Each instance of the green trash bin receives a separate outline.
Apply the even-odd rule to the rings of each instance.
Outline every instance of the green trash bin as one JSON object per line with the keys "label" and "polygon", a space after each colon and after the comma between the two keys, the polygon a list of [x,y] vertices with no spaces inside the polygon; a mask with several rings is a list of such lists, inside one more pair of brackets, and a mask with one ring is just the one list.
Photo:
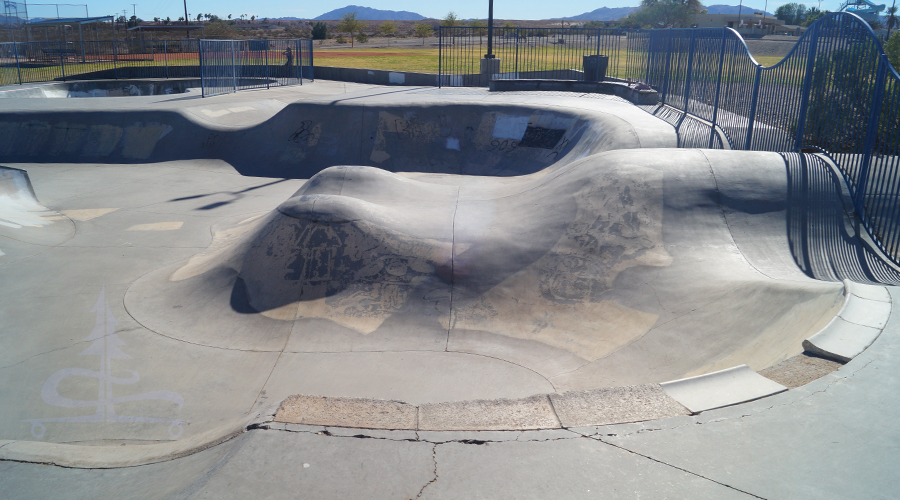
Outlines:
{"label": "green trash bin", "polygon": [[609,60],[609,56],[605,55],[588,55],[583,57],[584,81],[595,82],[603,81],[605,78]]}

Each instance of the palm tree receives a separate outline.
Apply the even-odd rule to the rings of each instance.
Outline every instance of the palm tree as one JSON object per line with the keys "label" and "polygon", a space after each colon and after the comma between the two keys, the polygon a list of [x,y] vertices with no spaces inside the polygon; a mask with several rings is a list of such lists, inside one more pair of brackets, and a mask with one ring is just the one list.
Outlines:
{"label": "palm tree", "polygon": [[887,35],[886,40],[890,39],[892,29],[900,23],[900,19],[898,19],[897,12],[898,8],[896,5],[896,0],[894,0],[891,7],[887,11],[888,14],[886,20],[887,31]]}

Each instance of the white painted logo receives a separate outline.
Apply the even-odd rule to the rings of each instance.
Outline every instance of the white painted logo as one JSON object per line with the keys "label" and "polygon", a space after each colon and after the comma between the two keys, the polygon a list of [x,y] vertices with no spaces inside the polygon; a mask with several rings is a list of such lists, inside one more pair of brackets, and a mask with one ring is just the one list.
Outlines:
{"label": "white painted logo", "polygon": [[[173,439],[179,438],[183,432],[182,424],[187,420],[117,415],[114,406],[119,403],[148,400],[160,400],[175,403],[180,410],[184,402],[182,396],[177,393],[169,391],[157,391],[118,397],[113,397],[112,391],[113,385],[125,385],[137,383],[141,377],[137,372],[130,370],[122,370],[129,373],[130,377],[114,377],[110,359],[131,359],[131,357],[120,350],[119,346],[127,345],[114,333],[116,323],[105,297],[105,290],[102,290],[96,305],[90,310],[98,315],[92,333],[84,340],[94,342],[79,355],[100,355],[100,371],[94,371],[82,368],[69,368],[60,370],[52,374],[44,384],[41,390],[42,399],[48,404],[59,407],[69,408],[96,407],[96,412],[91,415],[23,420],[32,424],[31,433],[36,438],[42,438],[46,431],[45,422],[113,422],[126,423],[156,422],[169,424],[168,432]],[[76,400],[59,395],[58,386],[64,379],[77,376],[95,378],[99,383],[99,394],[97,400]]]}

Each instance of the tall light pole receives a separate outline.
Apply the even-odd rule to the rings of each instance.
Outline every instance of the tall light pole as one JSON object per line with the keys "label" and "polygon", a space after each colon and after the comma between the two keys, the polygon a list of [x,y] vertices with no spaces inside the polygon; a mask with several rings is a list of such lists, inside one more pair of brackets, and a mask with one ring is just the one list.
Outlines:
{"label": "tall light pole", "polygon": [[487,53],[485,56],[486,59],[493,59],[494,57],[492,50],[493,26],[493,0],[489,0],[488,30]]}

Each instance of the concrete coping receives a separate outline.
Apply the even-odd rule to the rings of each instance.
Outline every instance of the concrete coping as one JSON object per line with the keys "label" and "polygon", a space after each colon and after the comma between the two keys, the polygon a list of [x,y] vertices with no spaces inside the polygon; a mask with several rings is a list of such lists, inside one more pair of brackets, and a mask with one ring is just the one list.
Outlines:
{"label": "concrete coping", "polygon": [[844,280],[845,298],[841,309],[837,316],[819,332],[803,341],[803,349],[822,357],[846,363],[859,354],[875,341],[887,323],[892,310],[891,298],[886,288],[882,286],[864,285]]}

